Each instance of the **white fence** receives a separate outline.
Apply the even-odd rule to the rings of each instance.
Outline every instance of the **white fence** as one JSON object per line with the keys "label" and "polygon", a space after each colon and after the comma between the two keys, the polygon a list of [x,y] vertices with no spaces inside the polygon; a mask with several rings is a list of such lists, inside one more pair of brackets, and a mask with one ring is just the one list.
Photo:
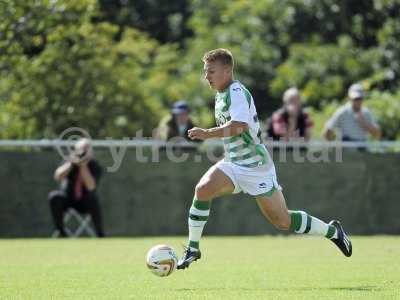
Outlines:
{"label": "white fence", "polygon": [[[269,148],[279,148],[302,147],[312,149],[341,148],[365,148],[378,151],[395,150],[400,151],[400,141],[378,141],[356,142],[347,142],[335,141],[331,142],[323,141],[297,142],[266,141],[265,145]],[[171,146],[185,148],[194,148],[199,147],[198,143],[181,142],[175,143],[168,143],[162,140],[148,139],[132,139],[116,140],[109,139],[105,140],[90,140],[94,148],[121,147],[131,148],[142,147],[166,147]],[[77,141],[73,140],[61,140],[57,139],[51,140],[0,140],[0,148],[8,148],[31,147],[35,148],[64,147],[72,146]],[[217,146],[222,146],[222,142],[219,140],[208,140],[202,145],[214,147]]]}

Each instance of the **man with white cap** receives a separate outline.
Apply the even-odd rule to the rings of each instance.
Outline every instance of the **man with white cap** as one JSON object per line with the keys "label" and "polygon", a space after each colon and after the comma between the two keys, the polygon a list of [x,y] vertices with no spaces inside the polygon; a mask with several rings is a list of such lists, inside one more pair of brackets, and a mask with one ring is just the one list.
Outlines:
{"label": "man with white cap", "polygon": [[338,109],[335,113],[328,121],[325,126],[324,133],[324,137],[328,140],[333,140],[335,137],[334,129],[336,129],[340,132],[342,141],[366,141],[368,133],[376,139],[380,139],[381,135],[381,131],[371,112],[367,108],[363,106],[363,101],[365,97],[365,93],[361,84],[352,84],[348,91],[349,102]]}

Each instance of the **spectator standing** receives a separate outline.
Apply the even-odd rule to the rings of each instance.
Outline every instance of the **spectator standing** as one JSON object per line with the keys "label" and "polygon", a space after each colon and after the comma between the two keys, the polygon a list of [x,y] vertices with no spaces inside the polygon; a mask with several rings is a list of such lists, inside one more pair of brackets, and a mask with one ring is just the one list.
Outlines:
{"label": "spectator standing", "polygon": [[333,140],[335,137],[335,128],[341,135],[342,141],[348,141],[361,142],[366,141],[368,134],[379,140],[381,136],[381,131],[377,123],[369,109],[362,105],[365,97],[365,93],[363,87],[359,84],[353,84],[348,91],[349,102],[340,107],[328,121],[325,126],[323,135],[328,140]]}
{"label": "spectator standing", "polygon": [[302,106],[302,101],[300,93],[297,88],[291,88],[286,90],[283,96],[283,107],[273,113],[272,117],[267,121],[267,134],[269,138],[273,138],[273,140],[289,141],[290,140],[302,138],[306,141],[310,140],[312,133],[313,122],[309,116],[304,110]]}
{"label": "spectator standing", "polygon": [[171,110],[171,115],[167,122],[163,125],[159,126],[158,133],[158,137],[165,140],[170,140],[173,138],[180,137],[188,141],[191,141],[188,136],[188,130],[192,129],[195,126],[192,121],[190,117],[190,108],[186,101],[181,100],[174,103]]}

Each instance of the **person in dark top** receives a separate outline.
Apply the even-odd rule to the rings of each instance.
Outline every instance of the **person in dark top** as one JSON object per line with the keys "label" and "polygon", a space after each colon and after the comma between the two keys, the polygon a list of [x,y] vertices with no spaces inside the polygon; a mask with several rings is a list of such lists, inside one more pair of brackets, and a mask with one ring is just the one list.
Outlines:
{"label": "person in dark top", "polygon": [[166,127],[167,132],[166,133],[166,139],[169,140],[176,137],[181,137],[190,142],[188,135],[188,131],[194,127],[195,127],[190,117],[190,108],[185,101],[177,101],[173,106],[171,110],[171,119],[167,122]]}
{"label": "person in dark top", "polygon": [[267,122],[267,135],[274,140],[287,141],[302,138],[307,142],[311,139],[311,130],[313,126],[313,123],[308,114],[302,109],[301,97],[297,88],[290,88],[283,94],[283,107],[273,113],[272,117]]}
{"label": "person in dark top", "polygon": [[64,229],[63,218],[65,211],[69,208],[73,208],[81,213],[86,213],[90,214],[94,225],[95,231],[98,237],[103,237],[104,235],[100,205],[96,191],[102,173],[102,169],[98,162],[94,159],[92,148],[88,139],[81,139],[74,145],[74,150],[69,159],[56,169],[54,176],[55,180],[60,182],[60,189],[50,192],[48,198],[55,227],[59,232],[61,237],[67,236]]}
{"label": "person in dark top", "polygon": [[188,134],[188,130],[192,129],[195,126],[192,121],[190,117],[190,108],[188,104],[183,99],[174,103],[171,109],[171,114],[167,116],[161,120],[156,133],[156,138],[168,141],[178,142],[183,141],[194,142],[189,139]]}

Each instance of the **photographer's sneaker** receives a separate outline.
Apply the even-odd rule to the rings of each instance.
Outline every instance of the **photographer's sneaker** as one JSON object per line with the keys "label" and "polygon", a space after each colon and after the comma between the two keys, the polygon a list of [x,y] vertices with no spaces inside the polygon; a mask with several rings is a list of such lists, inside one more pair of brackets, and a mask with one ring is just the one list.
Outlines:
{"label": "photographer's sneaker", "polygon": [[190,249],[189,247],[184,247],[184,252],[182,257],[178,262],[177,269],[183,269],[188,268],[191,263],[201,258],[201,254],[200,250],[195,251]]}
{"label": "photographer's sneaker", "polygon": [[336,245],[342,252],[346,257],[350,257],[352,254],[352,245],[351,241],[345,232],[342,226],[339,221],[335,220],[334,220],[329,223],[329,225],[333,225],[337,230],[337,238],[333,238],[330,240],[336,244]]}

